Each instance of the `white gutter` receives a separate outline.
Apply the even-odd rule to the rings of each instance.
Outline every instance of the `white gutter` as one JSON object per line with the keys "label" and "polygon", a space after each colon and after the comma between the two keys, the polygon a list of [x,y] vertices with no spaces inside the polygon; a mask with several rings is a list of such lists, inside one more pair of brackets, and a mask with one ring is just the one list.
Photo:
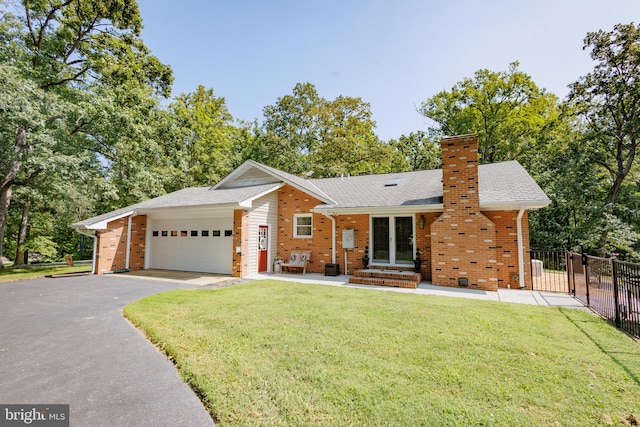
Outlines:
{"label": "white gutter", "polygon": [[76,232],[85,236],[91,237],[92,238],[94,242],[93,246],[92,263],[92,269],[91,274],[95,274],[96,264],[97,241],[97,236],[94,234],[90,234],[86,232],[81,231],[79,228],[75,228]]}
{"label": "white gutter", "polygon": [[522,222],[522,218],[525,212],[525,205],[521,205],[517,217],[517,241],[518,249],[519,271],[519,286],[521,289],[525,288],[525,280],[524,276],[525,272],[524,265],[524,252],[523,239]]}
{"label": "white gutter", "polygon": [[[335,217],[329,214],[322,212],[323,215],[332,220],[332,264],[336,264],[336,224]],[[346,264],[345,267],[346,269]]]}

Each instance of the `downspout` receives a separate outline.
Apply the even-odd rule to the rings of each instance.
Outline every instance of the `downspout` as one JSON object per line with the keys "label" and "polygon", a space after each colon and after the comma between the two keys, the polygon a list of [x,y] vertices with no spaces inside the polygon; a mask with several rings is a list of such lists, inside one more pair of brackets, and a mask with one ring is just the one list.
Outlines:
{"label": "downspout", "polygon": [[75,229],[79,234],[92,238],[94,242],[93,247],[92,262],[92,266],[91,275],[95,274],[96,266],[97,241],[97,237],[96,234],[90,234],[82,231],[78,228]]}
{"label": "downspout", "polygon": [[332,257],[332,264],[336,264],[336,225],[335,216],[333,216],[329,214],[323,212],[322,214],[328,218],[331,219],[332,223],[332,249],[331,253]]}
{"label": "downspout", "polygon": [[138,215],[134,210],[134,213],[128,217],[127,236],[126,246],[125,263],[125,270],[129,271],[130,265],[130,254],[131,236],[132,218]]}
{"label": "downspout", "polygon": [[523,236],[522,223],[522,218],[525,212],[525,206],[521,204],[517,217],[517,239],[518,249],[519,271],[519,287],[523,290],[525,287],[525,277],[524,254]]}

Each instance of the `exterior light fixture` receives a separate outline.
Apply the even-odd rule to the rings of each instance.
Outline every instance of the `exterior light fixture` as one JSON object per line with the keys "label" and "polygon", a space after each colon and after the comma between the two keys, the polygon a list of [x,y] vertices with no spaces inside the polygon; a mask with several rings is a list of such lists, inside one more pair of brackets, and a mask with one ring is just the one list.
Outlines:
{"label": "exterior light fixture", "polygon": [[418,221],[418,225],[420,229],[424,229],[425,223],[425,219],[424,215],[421,215]]}

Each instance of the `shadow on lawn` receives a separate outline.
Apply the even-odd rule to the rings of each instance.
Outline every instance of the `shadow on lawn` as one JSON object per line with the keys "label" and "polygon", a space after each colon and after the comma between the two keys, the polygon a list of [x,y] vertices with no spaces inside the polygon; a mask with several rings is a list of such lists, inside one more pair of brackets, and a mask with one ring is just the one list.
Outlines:
{"label": "shadow on lawn", "polygon": [[607,349],[603,343],[599,341],[580,325],[580,323],[594,323],[600,321],[595,315],[592,320],[577,319],[571,315],[576,315],[576,310],[561,308],[559,309],[566,318],[580,330],[590,341],[594,343],[602,353],[606,354],[611,360],[622,368],[633,380],[640,387],[640,379],[636,372],[629,368],[629,366],[634,366],[637,361],[632,363],[630,359],[629,363],[626,361],[621,359],[618,355],[629,355],[631,360],[637,357],[636,353],[616,351],[613,349]]}

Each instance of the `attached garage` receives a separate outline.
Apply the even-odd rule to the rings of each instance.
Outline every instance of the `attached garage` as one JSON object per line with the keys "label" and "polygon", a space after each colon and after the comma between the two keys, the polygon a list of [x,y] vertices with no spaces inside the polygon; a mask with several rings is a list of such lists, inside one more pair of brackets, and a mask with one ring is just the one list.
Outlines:
{"label": "attached garage", "polygon": [[233,217],[206,218],[180,219],[175,218],[149,219],[147,226],[147,235],[148,249],[147,256],[148,264],[146,268],[176,270],[225,274],[231,274],[233,250]]}

